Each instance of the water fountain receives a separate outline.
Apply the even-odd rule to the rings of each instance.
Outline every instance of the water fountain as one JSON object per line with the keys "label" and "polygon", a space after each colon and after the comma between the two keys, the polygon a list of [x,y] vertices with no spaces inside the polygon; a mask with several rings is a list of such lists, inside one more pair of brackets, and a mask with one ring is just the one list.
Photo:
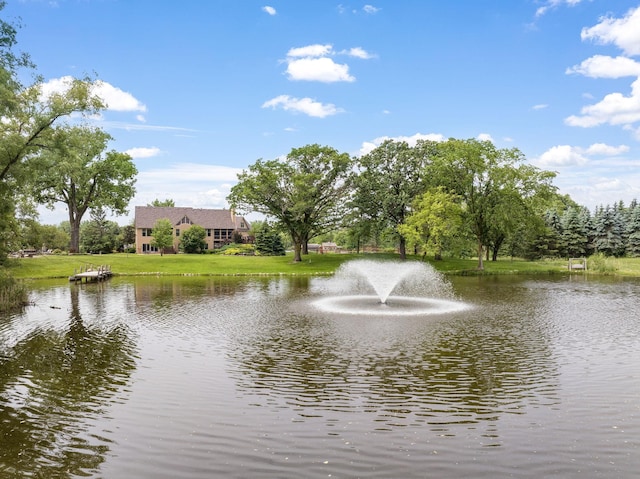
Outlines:
{"label": "water fountain", "polygon": [[332,278],[327,280],[321,298],[313,302],[313,306],[324,312],[340,314],[396,316],[442,314],[465,310],[469,308],[468,304],[455,300],[451,287],[440,274],[428,264],[416,262],[353,260],[343,264]]}

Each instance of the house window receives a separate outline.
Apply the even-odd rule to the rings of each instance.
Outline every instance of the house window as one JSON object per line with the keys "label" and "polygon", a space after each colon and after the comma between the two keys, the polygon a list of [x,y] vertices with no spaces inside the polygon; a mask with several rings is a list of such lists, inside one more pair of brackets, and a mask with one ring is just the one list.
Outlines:
{"label": "house window", "polygon": [[211,237],[212,235],[212,229],[206,229],[206,235],[207,237]]}
{"label": "house window", "polygon": [[180,229],[178,228],[177,227],[175,231],[175,235],[176,237],[180,236]]}
{"label": "house window", "polygon": [[147,243],[143,243],[142,246],[142,251],[143,253],[158,252],[158,248]]}
{"label": "house window", "polygon": [[230,239],[232,235],[233,230],[219,229],[214,229],[213,232],[215,241],[222,241]]}
{"label": "house window", "polygon": [[144,237],[148,237],[152,236],[152,229],[150,228],[142,228],[141,231],[142,236]]}
{"label": "house window", "polygon": [[241,220],[240,227],[244,229],[245,228],[245,224],[243,220],[242,222]]}
{"label": "house window", "polygon": [[192,224],[191,220],[185,215],[180,221],[179,224]]}

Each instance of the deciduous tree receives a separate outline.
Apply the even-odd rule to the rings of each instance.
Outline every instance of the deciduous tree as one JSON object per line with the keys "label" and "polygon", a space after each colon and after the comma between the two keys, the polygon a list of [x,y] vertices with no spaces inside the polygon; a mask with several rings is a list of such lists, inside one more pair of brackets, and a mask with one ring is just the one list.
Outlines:
{"label": "deciduous tree", "polygon": [[193,225],[186,230],[185,230],[181,237],[180,246],[183,252],[191,254],[198,253],[202,253],[206,248],[206,243],[205,239],[206,235],[206,231],[201,225]]}
{"label": "deciduous tree", "polygon": [[535,210],[540,208],[538,202],[555,191],[550,181],[556,176],[553,172],[543,171],[529,165],[523,165],[524,155],[517,149],[498,149],[489,141],[450,139],[446,142],[439,144],[439,154],[430,172],[441,185],[461,198],[463,209],[463,218],[476,239],[478,259],[478,269],[484,269],[483,258],[487,247],[493,247],[495,256],[506,235],[517,230],[517,226],[523,221],[536,218]]}
{"label": "deciduous tree", "polygon": [[34,196],[37,201],[51,208],[57,203],[63,203],[67,206],[71,231],[70,252],[74,253],[79,251],[79,229],[82,218],[89,208],[107,208],[117,215],[126,213],[129,201],[134,195],[137,170],[131,158],[128,154],[112,150],[104,153],[111,136],[100,129],[83,126],[64,126],[54,130],[50,148],[42,151],[38,159],[39,170],[43,173],[34,179]]}
{"label": "deciduous tree", "polygon": [[276,220],[284,231],[290,234],[294,247],[294,261],[300,262],[302,251],[310,238],[335,228],[343,220],[351,161],[348,154],[339,152],[331,147],[314,144],[292,149],[286,158],[266,161],[258,160],[238,176],[238,183],[232,188],[228,199],[234,209],[256,211]]}
{"label": "deciduous tree", "polygon": [[173,227],[171,221],[168,219],[165,218],[157,220],[152,229],[152,237],[150,242],[150,246],[157,247],[162,257],[165,249],[173,246]]}
{"label": "deciduous tree", "polygon": [[426,253],[431,252],[437,260],[442,259],[442,252],[447,241],[460,233],[461,218],[462,210],[454,195],[446,192],[441,188],[431,188],[414,200],[412,211],[406,219],[404,223],[398,226],[398,231],[408,240],[422,249]]}
{"label": "deciduous tree", "polygon": [[415,198],[426,190],[427,183],[425,175],[425,169],[435,153],[435,142],[428,141],[420,142],[412,149],[406,142],[388,140],[356,160],[358,174],[355,180],[354,194],[351,204],[358,222],[376,224],[371,230],[381,230],[391,227],[398,240],[400,258],[406,258],[406,238],[398,229],[399,225],[403,224],[410,211]]}
{"label": "deciduous tree", "polygon": [[[15,219],[15,207],[18,196],[25,194],[25,183],[34,172],[30,165],[30,160],[49,144],[52,127],[73,113],[93,114],[104,106],[101,100],[92,93],[93,82],[86,80],[71,80],[64,91],[47,95],[43,95],[43,85],[40,78],[36,78],[33,85],[25,87],[18,79],[21,69],[29,69],[34,67],[27,54],[15,53],[17,26],[0,19],[0,119],[0,138],[2,142],[0,150],[0,263],[4,260],[7,247],[15,242],[18,225]],[[5,6],[6,2],[0,0],[0,12]]]}

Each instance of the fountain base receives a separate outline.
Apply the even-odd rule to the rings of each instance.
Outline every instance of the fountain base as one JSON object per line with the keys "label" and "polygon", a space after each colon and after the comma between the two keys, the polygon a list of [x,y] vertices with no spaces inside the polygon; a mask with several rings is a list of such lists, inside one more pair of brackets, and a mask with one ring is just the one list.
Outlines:
{"label": "fountain base", "polygon": [[313,302],[312,305],[323,312],[344,315],[404,316],[415,316],[443,314],[467,310],[469,306],[461,302],[436,298],[427,298],[404,296],[391,296],[385,302],[381,302],[378,296],[348,295],[350,296],[334,296],[324,297]]}

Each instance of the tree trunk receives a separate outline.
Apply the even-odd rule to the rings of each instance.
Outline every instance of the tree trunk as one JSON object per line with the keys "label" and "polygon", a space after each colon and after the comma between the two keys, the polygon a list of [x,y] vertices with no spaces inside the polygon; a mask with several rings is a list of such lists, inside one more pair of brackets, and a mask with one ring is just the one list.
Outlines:
{"label": "tree trunk", "polygon": [[494,245],[492,249],[492,261],[497,261],[498,253],[505,239],[505,238],[502,234],[499,238],[494,241]]}
{"label": "tree trunk", "polygon": [[301,258],[302,242],[294,239],[293,244],[294,242],[294,262],[301,262],[302,260]]}
{"label": "tree trunk", "polygon": [[480,270],[484,270],[483,260],[483,256],[484,254],[482,242],[478,239],[478,264],[477,269]]}
{"label": "tree trunk", "polygon": [[404,237],[400,235],[399,247],[399,251],[401,261],[406,259],[406,241]]}
{"label": "tree trunk", "polygon": [[80,222],[80,218],[71,211],[69,212],[70,230],[70,242],[69,253],[79,253],[79,240]]}

